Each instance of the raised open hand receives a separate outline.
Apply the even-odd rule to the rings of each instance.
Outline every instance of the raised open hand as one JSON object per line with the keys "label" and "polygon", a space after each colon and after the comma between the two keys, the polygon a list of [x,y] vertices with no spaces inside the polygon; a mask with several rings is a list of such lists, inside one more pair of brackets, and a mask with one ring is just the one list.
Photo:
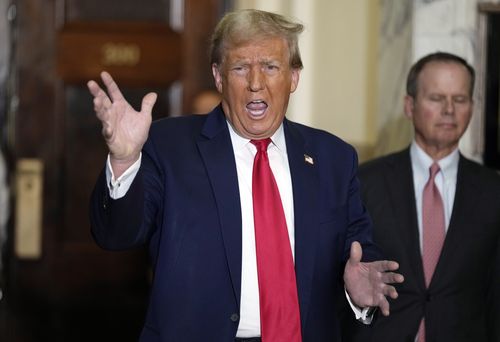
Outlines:
{"label": "raised open hand", "polygon": [[86,84],[94,97],[94,108],[97,118],[102,122],[102,134],[108,147],[110,154],[110,158],[115,177],[119,177],[123,172],[139,158],[140,152],[147,138],[152,119],[152,109],[158,96],[154,93],[149,93],[143,97],[141,109],[138,113],[126,100],[117,85],[108,72],[101,72],[101,78],[107,90],[107,94],[93,79]]}
{"label": "raised open hand", "polygon": [[398,294],[394,286],[388,284],[397,283],[403,283],[404,277],[400,274],[393,272],[399,268],[398,262],[385,260],[365,263],[361,262],[362,252],[361,245],[357,242],[352,243],[350,253],[350,257],[345,267],[344,276],[344,282],[348,293],[353,303],[362,308],[367,307],[379,307],[383,315],[388,316],[390,312],[389,307],[389,303],[386,298],[387,295],[396,300]]}

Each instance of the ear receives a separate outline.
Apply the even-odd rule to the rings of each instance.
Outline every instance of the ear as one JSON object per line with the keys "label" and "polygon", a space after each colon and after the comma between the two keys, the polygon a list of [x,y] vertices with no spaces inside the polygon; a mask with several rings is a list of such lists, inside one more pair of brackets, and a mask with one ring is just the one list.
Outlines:
{"label": "ear", "polygon": [[296,68],[293,68],[291,72],[291,83],[290,92],[292,93],[297,89],[299,81],[300,75],[300,69]]}
{"label": "ear", "polygon": [[222,85],[223,84],[222,79],[222,75],[220,71],[219,67],[220,66],[215,63],[213,63],[212,66],[212,73],[214,78],[215,84],[216,87],[219,93],[222,93],[223,88]]}
{"label": "ear", "polygon": [[414,106],[415,106],[414,99],[412,96],[406,95],[404,99],[404,112],[406,117],[411,120],[413,118]]}

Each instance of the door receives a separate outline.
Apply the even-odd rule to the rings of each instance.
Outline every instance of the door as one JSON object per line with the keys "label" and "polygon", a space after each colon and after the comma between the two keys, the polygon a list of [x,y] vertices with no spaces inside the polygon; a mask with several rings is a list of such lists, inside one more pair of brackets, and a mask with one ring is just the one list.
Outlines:
{"label": "door", "polygon": [[108,252],[97,248],[90,234],[88,215],[88,200],[97,176],[104,166],[107,150],[100,134],[100,124],[93,114],[92,101],[85,84],[89,78],[97,79],[102,68],[110,71],[134,106],[140,106],[142,95],[154,90],[160,95],[154,110],[154,118],[181,114],[198,90],[213,87],[207,53],[209,34],[228,4],[221,0],[141,0],[43,0],[13,0],[16,10],[12,28],[13,51],[10,80],[15,85],[7,100],[14,105],[8,117],[8,145],[16,167],[14,207],[8,244],[2,319],[0,341],[136,341],[143,322],[151,276],[146,250]]}

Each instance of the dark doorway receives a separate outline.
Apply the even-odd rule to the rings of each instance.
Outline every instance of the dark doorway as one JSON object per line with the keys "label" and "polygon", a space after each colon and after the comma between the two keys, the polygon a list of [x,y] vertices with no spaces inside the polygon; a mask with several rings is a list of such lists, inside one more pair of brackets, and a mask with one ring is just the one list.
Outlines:
{"label": "dark doorway", "polygon": [[[92,102],[85,85],[88,78],[96,79],[103,68],[112,73],[133,105],[139,106],[141,98],[149,91],[156,91],[160,97],[154,110],[154,118],[182,113],[197,92],[213,85],[207,54],[209,35],[219,18],[229,5],[224,0],[188,0],[180,1],[158,0],[43,0],[11,1],[16,11],[11,23],[13,48],[7,100],[11,105],[6,121],[7,147],[17,177],[13,177],[13,189],[15,193],[5,261],[3,298],[0,302],[0,341],[18,342],[51,341],[137,341],[144,318],[151,275],[146,250],[107,252],[99,249],[92,240],[87,216],[89,196],[97,176],[104,166],[106,151],[100,132],[100,125],[93,113]],[[184,6],[177,13],[173,2]],[[39,222],[34,217],[38,207],[40,211]],[[32,193],[39,186],[39,197]]]}
{"label": "dark doorway", "polygon": [[500,170],[500,8],[498,11],[487,14],[487,48],[486,71],[485,115],[485,140],[484,161],[487,166]]}

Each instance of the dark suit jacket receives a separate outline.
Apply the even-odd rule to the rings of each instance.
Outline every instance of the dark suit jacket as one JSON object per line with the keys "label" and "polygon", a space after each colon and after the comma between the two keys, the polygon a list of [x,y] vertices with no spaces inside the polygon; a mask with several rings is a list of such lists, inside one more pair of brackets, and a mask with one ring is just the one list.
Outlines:
{"label": "dark suit jacket", "polygon": [[356,341],[414,341],[420,321],[425,313],[427,342],[500,341],[500,250],[500,177],[494,172],[461,156],[459,160],[455,198],[450,222],[442,252],[429,288],[425,287],[419,242],[417,217],[409,149],[363,164],[359,170],[363,200],[373,220],[374,226],[374,240],[385,256],[400,263],[400,271],[405,277],[405,282],[398,286],[399,298],[391,302],[391,314],[388,318],[380,316],[370,329],[354,323],[355,331],[349,340]]}
{"label": "dark suit jacket", "polygon": [[[152,124],[148,140],[144,147],[141,167],[125,197],[117,200],[110,200],[103,172],[93,193],[91,204],[92,232],[97,243],[104,248],[117,250],[148,244],[154,269],[154,277],[149,308],[140,341],[234,341],[239,321],[241,277],[241,214],[236,166],[228,128],[222,111],[220,106],[207,116],[194,116],[160,120]],[[352,241],[359,240],[364,247],[364,256],[371,260],[378,256],[371,242],[371,223],[361,202],[357,177],[357,158],[353,148],[330,134],[285,120],[284,129],[293,188],[295,225],[295,260],[303,339],[311,342],[340,340],[340,333],[336,309],[336,300],[343,289],[342,278],[344,265]],[[305,163],[305,155],[311,156],[315,164]]]}

